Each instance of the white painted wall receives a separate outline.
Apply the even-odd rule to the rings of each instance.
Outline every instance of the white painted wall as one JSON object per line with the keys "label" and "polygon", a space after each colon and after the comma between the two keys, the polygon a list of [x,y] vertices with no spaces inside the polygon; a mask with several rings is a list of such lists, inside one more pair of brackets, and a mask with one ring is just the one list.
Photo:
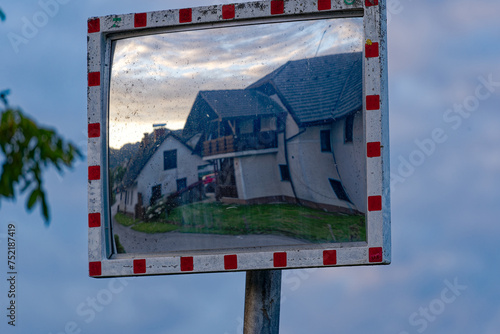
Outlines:
{"label": "white painted wall", "polygon": [[366,213],[367,200],[366,185],[366,151],[363,127],[363,121],[362,112],[355,113],[353,129],[353,143],[344,143],[344,129],[345,119],[343,119],[334,126],[335,131],[332,131],[332,148],[334,152],[339,172],[345,189],[350,199],[356,206],[359,211]]}
{"label": "white painted wall", "polygon": [[278,182],[280,182],[278,167],[277,166],[276,153],[270,153],[266,154],[261,154],[236,158],[234,158],[235,177],[238,194],[238,198],[246,200],[256,198],[281,195],[280,187]]}
{"label": "white painted wall", "polygon": [[[288,158],[292,180],[298,198],[318,203],[339,206],[364,211],[362,196],[366,197],[366,191],[364,191],[364,180],[359,173],[362,168],[358,163],[361,158],[363,162],[364,157],[355,152],[354,147],[358,148],[359,143],[352,143],[344,144],[344,125],[345,119],[327,125],[306,127],[303,132],[288,142]],[[331,186],[329,179],[339,180],[343,185],[347,194],[353,203],[338,199]],[[320,130],[331,130],[332,152],[321,152]],[[363,140],[362,122],[358,116],[355,118],[354,133],[355,140]],[[294,133],[291,128],[290,134]]]}
{"label": "white painted wall", "polygon": [[297,124],[293,118],[290,113],[287,114],[286,123],[286,129],[285,127],[286,138],[290,138],[298,134],[300,130],[300,129]]}
{"label": "white painted wall", "polygon": [[[159,184],[162,184],[162,195],[167,195],[177,191],[177,180],[186,177],[188,186],[198,181],[198,166],[208,164],[197,155],[193,155],[191,150],[172,136],[168,136],[144,167],[137,178],[137,191],[143,194],[143,204],[146,208],[149,205],[152,194],[152,187]],[[163,169],[164,151],[171,150],[177,149],[177,168],[166,170]],[[138,197],[136,192],[135,198]]]}
{"label": "white painted wall", "polygon": [[137,187],[134,183],[134,185],[121,192],[116,195],[116,200],[118,203],[120,212],[125,212],[129,214],[134,214],[135,206],[136,205],[138,200],[137,193]]}
{"label": "white painted wall", "polygon": [[238,199],[250,200],[264,197],[277,196],[285,196],[294,197],[293,192],[289,181],[281,181],[280,164],[286,165],[286,160],[284,152],[284,133],[278,133],[278,152],[239,157],[234,158],[235,176],[238,195]]}
{"label": "white painted wall", "polygon": [[318,126],[316,127],[309,127],[302,133],[288,142],[288,157],[292,181],[298,198],[313,202],[348,207],[348,203],[338,200],[330,185],[328,178],[340,179],[335,168],[332,154],[329,152],[321,152],[320,137],[320,130],[332,129],[330,126]]}

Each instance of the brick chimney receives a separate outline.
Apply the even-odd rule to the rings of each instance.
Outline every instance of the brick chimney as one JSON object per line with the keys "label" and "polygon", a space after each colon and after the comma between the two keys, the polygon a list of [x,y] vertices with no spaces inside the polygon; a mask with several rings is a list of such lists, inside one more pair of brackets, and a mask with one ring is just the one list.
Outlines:
{"label": "brick chimney", "polygon": [[149,133],[144,133],[144,137],[143,137],[141,145],[143,150],[146,149],[146,148],[149,144]]}
{"label": "brick chimney", "polygon": [[154,141],[156,142],[159,138],[163,138],[165,136],[166,132],[166,128],[162,127],[160,128],[155,128],[154,131]]}

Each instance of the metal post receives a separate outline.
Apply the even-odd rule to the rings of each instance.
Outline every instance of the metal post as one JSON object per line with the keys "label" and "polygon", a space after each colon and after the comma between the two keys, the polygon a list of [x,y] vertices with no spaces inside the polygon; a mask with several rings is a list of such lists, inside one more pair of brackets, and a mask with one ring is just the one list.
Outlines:
{"label": "metal post", "polygon": [[246,278],[245,299],[244,320],[244,334],[279,334],[280,306],[281,284],[281,270],[257,270],[255,271],[246,271]]}

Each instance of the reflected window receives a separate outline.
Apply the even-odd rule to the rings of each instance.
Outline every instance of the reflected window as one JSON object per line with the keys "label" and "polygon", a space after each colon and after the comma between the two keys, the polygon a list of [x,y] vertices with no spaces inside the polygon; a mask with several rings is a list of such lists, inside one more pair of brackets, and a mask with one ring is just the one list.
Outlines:
{"label": "reflected window", "polygon": [[343,186],[341,182],[337,180],[333,179],[329,179],[331,186],[336,195],[338,199],[343,200],[349,202],[351,202],[346,192],[345,191]]}
{"label": "reflected window", "polygon": [[275,131],[276,129],[276,117],[263,117],[261,120],[261,131]]}
{"label": "reflected window", "polygon": [[290,173],[288,165],[279,165],[280,169],[281,179],[281,181],[291,181]]}
{"label": "reflected window", "polygon": [[331,152],[331,131],[329,130],[322,130],[320,133],[321,148],[321,152]]}
{"label": "reflected window", "polygon": [[186,188],[187,186],[187,178],[180,178],[182,179],[177,179],[177,192],[178,192]]}
{"label": "reflected window", "polygon": [[345,120],[344,140],[345,143],[348,143],[353,142],[353,131],[354,115],[349,115]]}
{"label": "reflected window", "polygon": [[149,204],[153,205],[157,200],[161,198],[162,194],[161,189],[161,185],[156,185],[152,187],[152,194],[150,202],[152,202]]}
{"label": "reflected window", "polygon": [[167,150],[169,151],[164,151],[164,170],[167,170],[177,168],[177,150]]}

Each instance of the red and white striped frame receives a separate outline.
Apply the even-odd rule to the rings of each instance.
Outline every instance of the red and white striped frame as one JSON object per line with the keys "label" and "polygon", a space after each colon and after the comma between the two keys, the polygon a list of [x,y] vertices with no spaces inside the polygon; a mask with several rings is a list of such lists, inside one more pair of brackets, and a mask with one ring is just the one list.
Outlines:
{"label": "red and white striped frame", "polygon": [[[386,0],[273,0],[269,1],[192,8],[89,18],[88,23],[88,227],[89,249],[89,276],[94,277],[103,277],[254,270],[359,265],[389,264],[391,257],[390,222],[390,191],[387,72]],[[111,255],[111,237],[108,233],[109,221],[107,174],[107,98],[109,82],[110,46],[110,36],[118,33],[130,36],[147,35],[149,30],[197,24],[254,19],[266,20],[271,17],[313,14],[318,12],[335,17],[363,16],[364,25],[364,117],[366,146],[367,186],[367,243],[307,245],[299,249],[292,247],[277,248],[273,251],[246,250],[216,251],[205,253],[143,257],[132,254],[118,257]]]}

